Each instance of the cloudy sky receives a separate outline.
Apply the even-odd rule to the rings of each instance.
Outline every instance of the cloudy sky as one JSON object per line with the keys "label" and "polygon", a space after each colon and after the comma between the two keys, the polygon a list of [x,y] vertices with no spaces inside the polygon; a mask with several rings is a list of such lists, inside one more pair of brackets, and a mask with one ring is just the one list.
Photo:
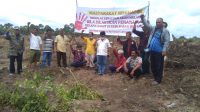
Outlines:
{"label": "cloudy sky", "polygon": [[[4,24],[9,22],[15,25],[25,25],[29,21],[34,24],[38,24],[42,23],[44,25],[49,25],[54,28],[61,27],[65,24],[74,23],[75,19],[76,7],[76,0],[0,0],[1,5],[0,8],[0,24]],[[198,0],[150,0],[150,21],[152,25],[155,25],[155,21],[157,17],[161,17],[169,24],[168,28],[173,35],[178,36],[184,36],[188,37],[199,36],[200,38],[200,1]],[[78,6],[83,7],[102,8],[125,7],[132,7],[136,9],[141,8],[148,5],[148,0],[78,0]]]}

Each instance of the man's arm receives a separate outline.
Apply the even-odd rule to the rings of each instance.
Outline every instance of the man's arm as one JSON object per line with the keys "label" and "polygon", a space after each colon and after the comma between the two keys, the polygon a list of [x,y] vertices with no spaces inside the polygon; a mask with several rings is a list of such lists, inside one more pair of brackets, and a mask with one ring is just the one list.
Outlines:
{"label": "man's arm", "polygon": [[40,36],[40,51],[42,55],[43,47],[42,40]]}
{"label": "man's arm", "polygon": [[84,41],[84,37],[83,34],[84,30],[82,30],[81,33],[81,37]]}
{"label": "man's arm", "polygon": [[54,42],[54,51],[56,54],[57,50],[57,35]]}
{"label": "man's arm", "polygon": [[147,28],[148,31],[151,31],[153,28],[147,21],[144,16],[143,13],[140,17],[143,24],[145,28]]}
{"label": "man's arm", "polygon": [[27,30],[28,34],[32,33],[30,31],[30,22],[28,22],[27,25]]}
{"label": "man's arm", "polygon": [[122,46],[124,43],[124,41],[120,41],[122,40],[118,37],[117,38],[117,42],[119,42]]}
{"label": "man's arm", "polygon": [[165,31],[164,36],[163,40],[164,38],[164,42],[163,45],[164,43],[163,48],[162,55],[165,56],[166,54],[167,49],[169,45],[170,39],[170,35],[168,30],[166,28]]}
{"label": "man's arm", "polygon": [[54,42],[54,52],[57,52],[57,42]]}
{"label": "man's arm", "polygon": [[129,63],[126,62],[123,67],[124,67],[125,72],[128,72],[127,64]]}

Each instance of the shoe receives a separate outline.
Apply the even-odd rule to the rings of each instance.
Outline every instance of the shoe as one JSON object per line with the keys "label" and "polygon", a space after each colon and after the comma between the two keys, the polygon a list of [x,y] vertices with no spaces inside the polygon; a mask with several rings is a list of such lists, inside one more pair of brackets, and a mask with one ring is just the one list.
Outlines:
{"label": "shoe", "polygon": [[153,80],[152,85],[157,85],[160,84],[156,81],[154,81]]}

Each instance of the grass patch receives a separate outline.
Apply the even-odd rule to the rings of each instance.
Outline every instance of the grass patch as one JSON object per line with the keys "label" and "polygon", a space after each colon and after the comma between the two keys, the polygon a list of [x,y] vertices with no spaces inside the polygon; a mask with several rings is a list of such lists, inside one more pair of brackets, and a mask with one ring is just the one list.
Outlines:
{"label": "grass patch", "polygon": [[[24,81],[16,81],[16,83],[11,86],[12,85],[7,85],[0,83],[0,107],[9,106],[16,109],[16,111],[25,112],[63,112],[70,111],[71,108],[72,110],[73,104],[73,100],[84,100],[82,99],[92,100],[101,99],[102,97],[99,93],[89,88],[85,85],[81,84],[76,84],[71,87],[67,89],[62,84],[60,85],[54,85],[53,83],[53,79],[51,76],[47,76],[39,75],[41,74],[35,72],[31,73],[32,72],[28,72],[24,75],[25,79]],[[53,100],[56,102],[50,103],[49,104],[49,100]],[[54,96],[53,97],[48,95],[48,93],[52,93],[50,94]]]}

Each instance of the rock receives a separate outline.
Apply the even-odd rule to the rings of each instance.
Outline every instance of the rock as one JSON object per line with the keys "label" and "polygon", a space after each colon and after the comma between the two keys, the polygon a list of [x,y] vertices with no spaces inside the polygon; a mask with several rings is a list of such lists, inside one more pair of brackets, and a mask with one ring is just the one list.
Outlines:
{"label": "rock", "polygon": [[176,105],[176,103],[174,102],[165,106],[168,108],[174,108]]}
{"label": "rock", "polygon": [[169,108],[173,108],[177,105],[176,104],[175,102],[167,101],[164,103],[164,107]]}
{"label": "rock", "polygon": [[196,94],[192,95],[196,98],[199,96]]}

